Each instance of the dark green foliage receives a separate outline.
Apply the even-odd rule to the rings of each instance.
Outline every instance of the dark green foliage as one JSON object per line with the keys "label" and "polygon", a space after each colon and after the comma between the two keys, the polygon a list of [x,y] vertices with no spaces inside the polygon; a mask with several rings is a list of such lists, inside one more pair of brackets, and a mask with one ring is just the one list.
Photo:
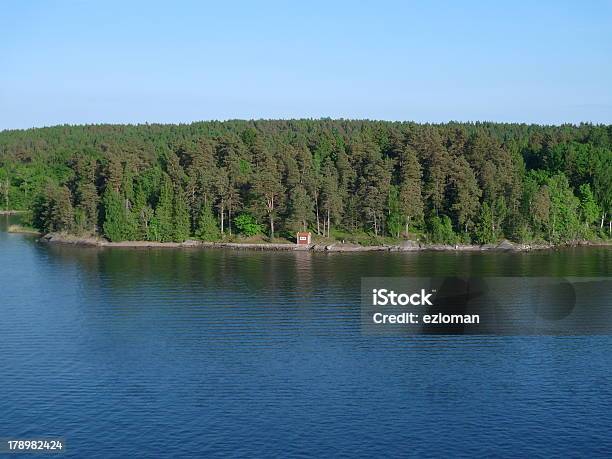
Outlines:
{"label": "dark green foliage", "polygon": [[129,207],[129,202],[121,197],[120,193],[108,187],[103,197],[104,217],[103,229],[105,237],[114,242],[118,241],[135,240],[137,237],[137,222]]}
{"label": "dark green foliage", "polygon": [[321,185],[320,196],[323,212],[323,234],[329,237],[332,223],[336,224],[340,223],[343,212],[343,201],[345,198],[339,184],[338,172],[330,156],[323,163],[321,174]]}
{"label": "dark green foliage", "polygon": [[78,155],[72,163],[72,168],[75,174],[72,184],[75,206],[75,231],[82,233],[86,233],[95,234],[98,222],[98,212],[99,198],[95,184],[96,174],[96,162],[94,158],[83,155]]}
{"label": "dark green foliage", "polygon": [[183,242],[189,238],[191,225],[190,222],[189,210],[182,189],[177,189],[174,194],[173,211],[173,221],[174,227],[173,240],[177,242]]}
{"label": "dark green foliage", "polygon": [[398,200],[399,208],[404,218],[405,232],[408,233],[410,226],[418,224],[423,220],[424,212],[424,208],[422,192],[422,170],[415,151],[413,147],[405,147],[402,152],[401,156],[400,177],[400,184]]}
{"label": "dark green foliage", "polygon": [[219,239],[220,233],[219,228],[216,221],[211,208],[210,205],[203,205],[197,222],[196,236],[200,239],[206,241],[215,241]]}
{"label": "dark green foliage", "polygon": [[478,185],[474,172],[465,158],[459,156],[454,163],[454,169],[450,179],[450,193],[451,209],[458,227],[466,233],[472,228],[480,207],[480,198],[482,193]]}
{"label": "dark green foliage", "polygon": [[283,198],[285,195],[277,162],[271,152],[265,152],[258,149],[254,151],[253,161],[255,161],[258,173],[253,175],[253,191],[257,209],[263,214],[267,215],[269,222],[270,237],[274,239],[275,227],[275,222],[277,218],[279,208],[282,204]]}
{"label": "dark green foliage", "polygon": [[92,126],[71,126],[0,132],[0,208],[33,209],[32,222],[42,230],[104,235],[112,240],[143,239],[158,241],[183,241],[193,236],[212,241],[236,230],[245,235],[257,234],[267,227],[271,237],[309,228],[318,235],[330,237],[332,225],[336,234],[370,232],[369,236],[409,237],[411,229],[436,242],[474,241],[492,243],[503,238],[563,242],[581,238],[612,237],[612,126],[547,126],[483,123],[424,125],[370,121],[320,120],[205,122],[188,125]]}
{"label": "dark green foliage", "polygon": [[308,194],[305,188],[300,184],[298,184],[290,191],[289,216],[287,223],[288,229],[302,231],[306,231],[310,221],[314,220],[314,207],[312,198]]}
{"label": "dark green foliage", "polygon": [[551,203],[549,221],[551,229],[549,239],[554,242],[561,242],[573,240],[578,238],[580,232],[579,223],[579,212],[580,200],[574,195],[564,174],[560,173],[555,175],[549,180],[550,196]]}
{"label": "dark green foliage", "polygon": [[71,232],[74,228],[74,212],[71,200],[71,195],[69,189],[65,186],[57,186],[49,183],[44,190],[35,200],[33,204],[33,213],[32,222],[35,228],[43,232]]}
{"label": "dark green foliage", "polygon": [[498,231],[496,231],[493,220],[493,212],[488,202],[484,202],[481,207],[479,220],[476,231],[476,241],[482,244],[489,244],[497,242],[500,235]]}
{"label": "dark green foliage", "polygon": [[150,234],[151,240],[161,242],[168,242],[172,241],[175,235],[173,220],[173,213],[174,194],[170,178],[166,175],[163,176],[162,183],[159,197],[150,226]]}
{"label": "dark green foliage", "polygon": [[389,193],[388,202],[388,206],[387,227],[390,234],[395,237],[399,238],[402,230],[404,229],[404,224],[406,220],[401,204],[400,198],[400,194],[396,186],[392,186]]}

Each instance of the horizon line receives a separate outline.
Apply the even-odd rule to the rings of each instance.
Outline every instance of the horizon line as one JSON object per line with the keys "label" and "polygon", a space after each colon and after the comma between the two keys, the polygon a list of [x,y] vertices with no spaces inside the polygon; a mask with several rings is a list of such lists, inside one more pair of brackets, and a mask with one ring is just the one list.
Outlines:
{"label": "horizon line", "polygon": [[612,123],[595,122],[591,121],[552,123],[541,123],[513,121],[475,120],[461,121],[457,120],[437,121],[394,120],[388,119],[331,117],[324,116],[317,118],[312,117],[294,118],[248,118],[205,119],[180,122],[151,122],[147,121],[137,122],[104,122],[82,123],[64,123],[48,125],[34,126],[22,128],[1,128],[0,133],[36,130],[41,129],[51,129],[61,127],[89,127],[122,126],[138,127],[143,126],[187,126],[204,123],[219,123],[242,122],[248,123],[257,122],[273,122],[284,121],[288,122],[303,121],[335,121],[358,122],[373,122],[424,125],[447,125],[456,124],[473,125],[484,124],[507,125],[517,125],[547,127],[562,127],[566,126],[579,127],[584,125],[588,125],[598,127],[611,127]]}

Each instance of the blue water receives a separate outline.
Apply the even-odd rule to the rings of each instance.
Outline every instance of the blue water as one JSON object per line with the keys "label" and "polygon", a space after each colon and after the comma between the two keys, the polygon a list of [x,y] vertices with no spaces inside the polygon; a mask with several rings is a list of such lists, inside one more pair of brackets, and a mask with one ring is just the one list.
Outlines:
{"label": "blue water", "polygon": [[459,457],[609,457],[612,453],[612,336],[434,336],[392,337],[363,335],[360,329],[360,277],[379,275],[445,275],[459,272],[476,275],[609,276],[612,272],[612,250],[582,249],[526,254],[453,254],[447,253],[327,254],[246,252],[215,250],[159,250],[91,249],[44,245],[31,237],[0,232],[0,438],[61,437],[67,442],[65,457]]}

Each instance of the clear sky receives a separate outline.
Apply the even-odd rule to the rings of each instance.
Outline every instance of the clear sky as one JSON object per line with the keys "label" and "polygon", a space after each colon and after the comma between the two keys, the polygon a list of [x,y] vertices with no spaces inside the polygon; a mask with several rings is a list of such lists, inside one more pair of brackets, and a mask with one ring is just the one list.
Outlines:
{"label": "clear sky", "polygon": [[276,118],[331,117],[426,121],[473,120],[514,121],[553,123],[589,121],[612,124],[612,1],[450,1],[446,2],[332,1],[271,2],[257,1],[49,1],[3,1],[0,10],[0,129],[62,124],[172,122],[236,118]]}

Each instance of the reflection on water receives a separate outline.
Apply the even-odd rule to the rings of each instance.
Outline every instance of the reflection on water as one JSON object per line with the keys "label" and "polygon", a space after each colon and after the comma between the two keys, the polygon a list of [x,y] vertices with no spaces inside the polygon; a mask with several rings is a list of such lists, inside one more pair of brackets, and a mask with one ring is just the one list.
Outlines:
{"label": "reflection on water", "polygon": [[415,336],[372,337],[360,333],[360,280],[366,276],[596,276],[610,276],[612,255],[609,249],[580,249],[522,254],[389,253],[365,254],[327,254],[251,252],[216,250],[114,250],[48,246],[27,237],[0,232],[0,342],[1,358],[0,437],[55,435],[64,437],[73,457],[133,457],[165,456],[366,456],[508,456],[605,456],[612,447],[612,385],[612,339],[608,335],[555,337]]}

